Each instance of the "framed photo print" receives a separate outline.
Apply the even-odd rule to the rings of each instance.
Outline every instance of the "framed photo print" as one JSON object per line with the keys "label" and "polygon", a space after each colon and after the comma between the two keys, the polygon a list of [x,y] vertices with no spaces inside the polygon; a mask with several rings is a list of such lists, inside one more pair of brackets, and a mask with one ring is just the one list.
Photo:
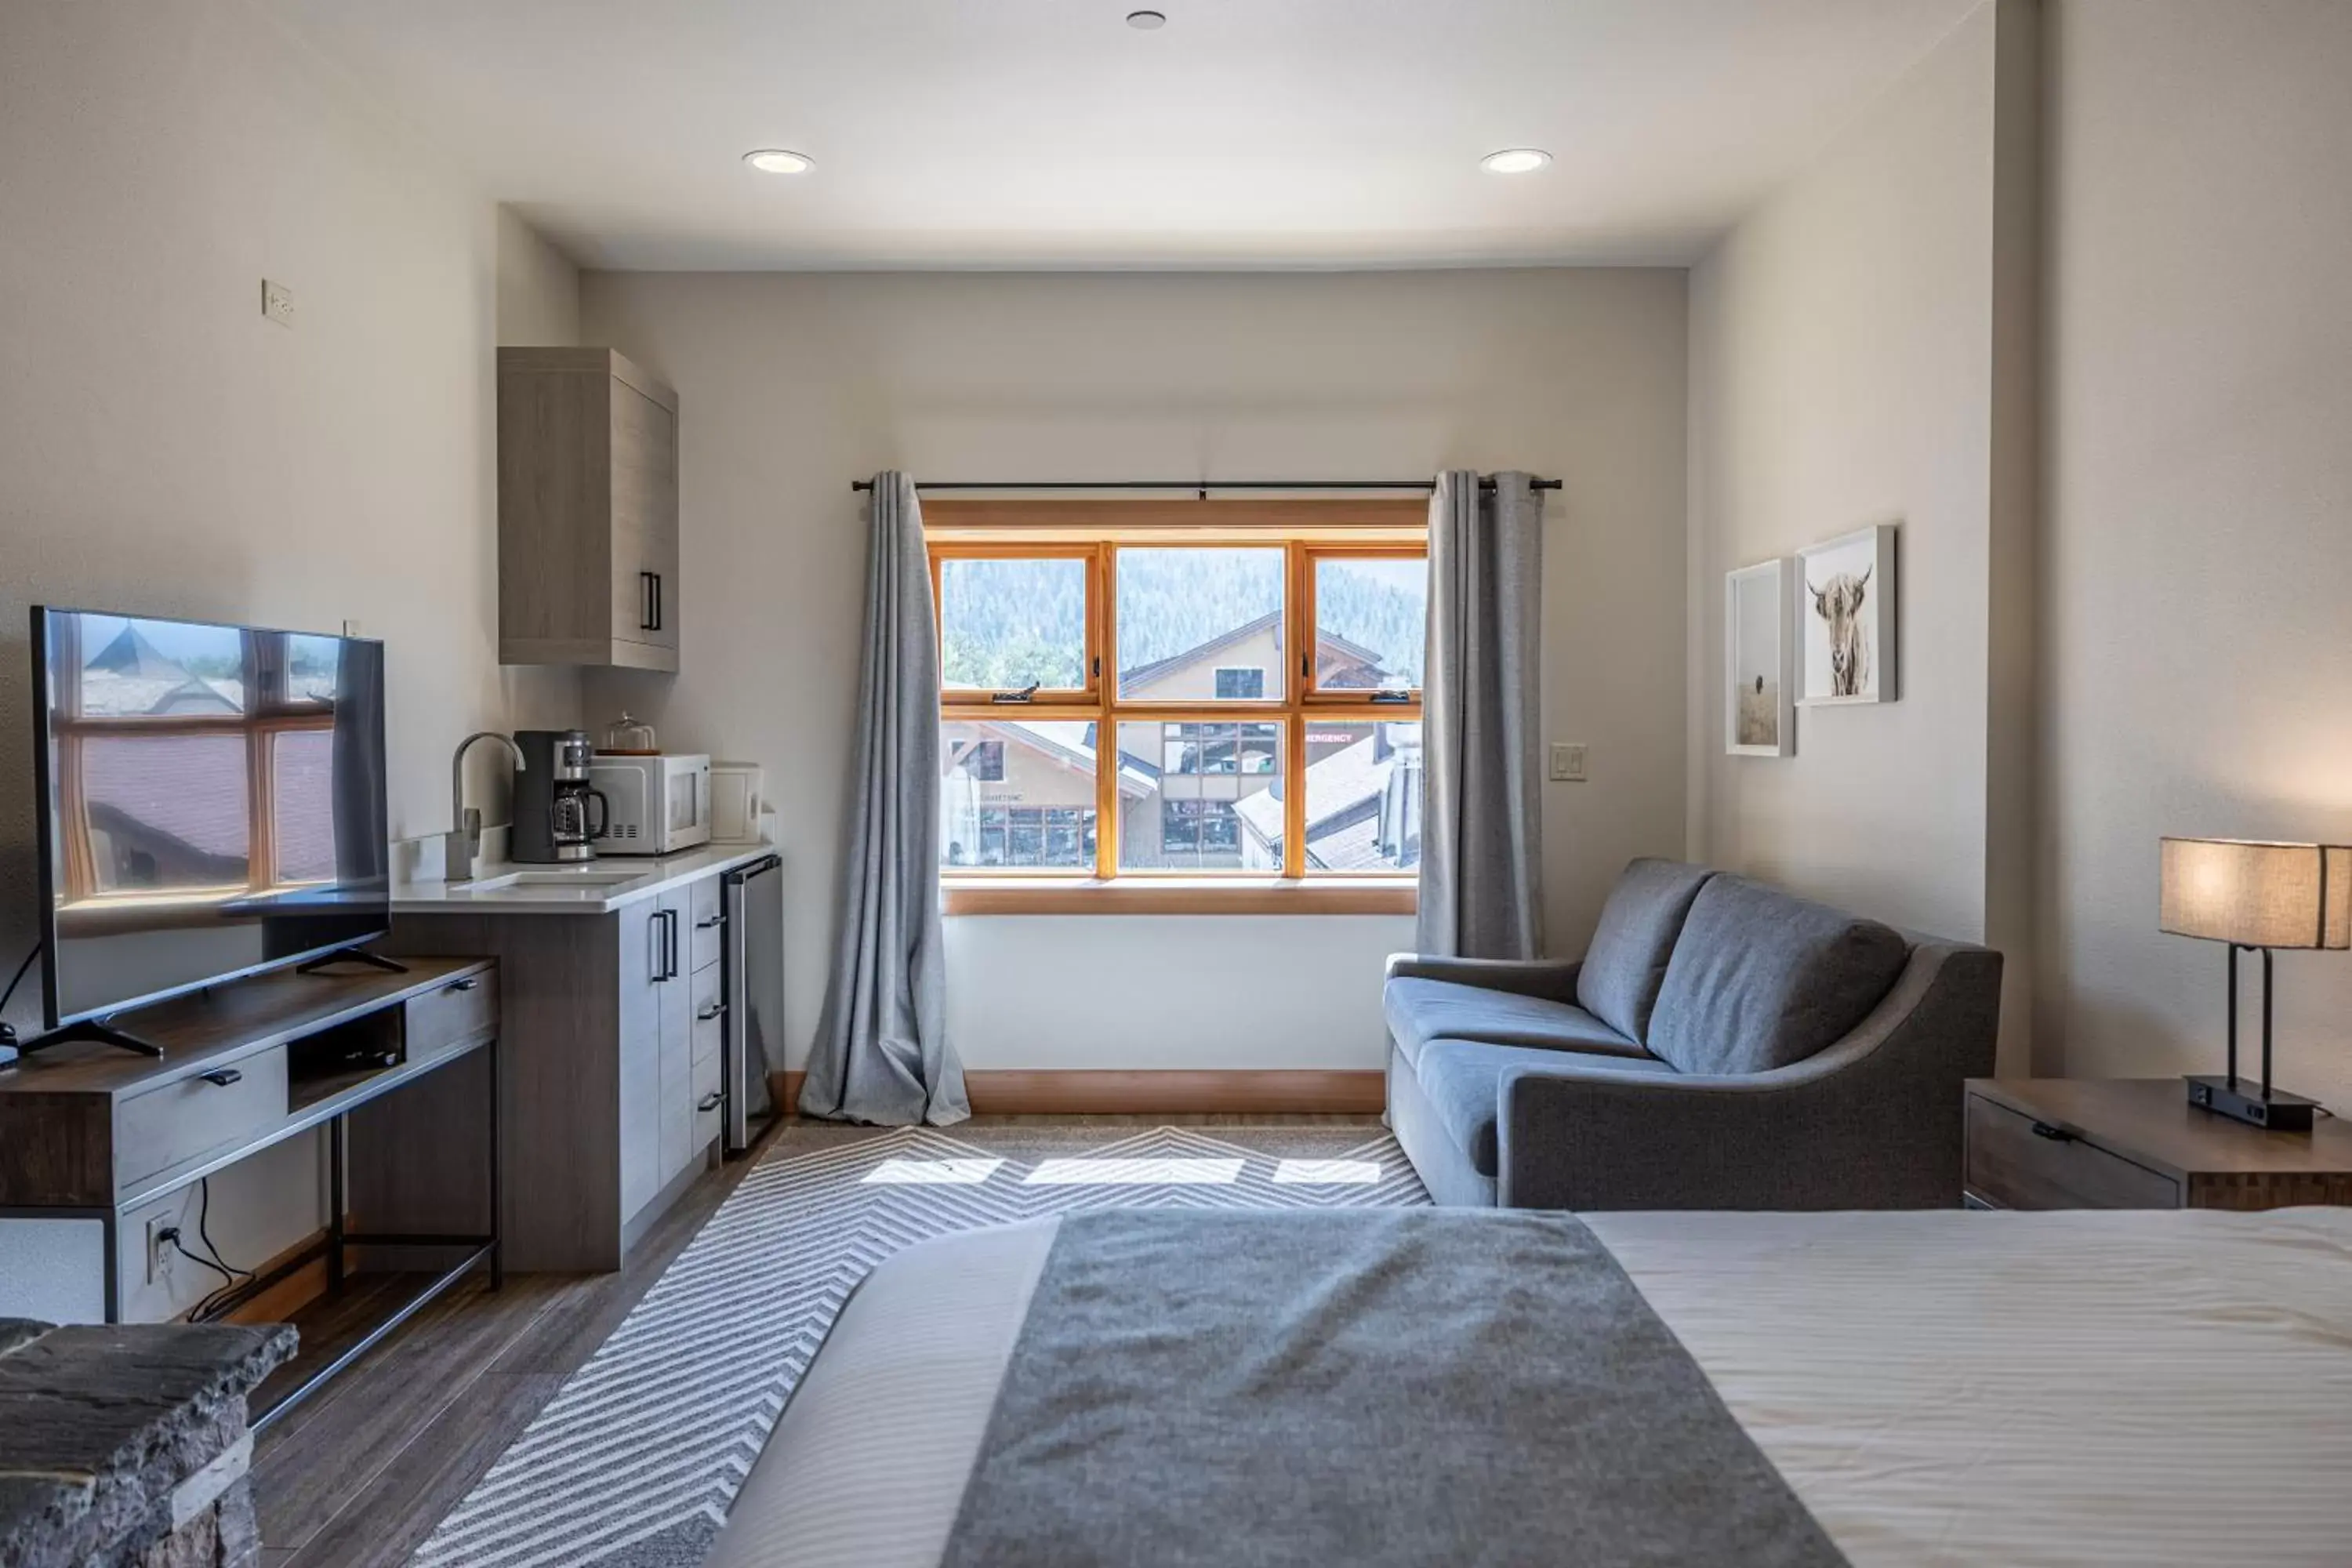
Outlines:
{"label": "framed photo print", "polygon": [[1727,753],[1737,755],[1786,757],[1793,753],[1795,636],[1790,562],[1783,557],[1729,572],[1726,577]]}
{"label": "framed photo print", "polygon": [[1896,698],[1896,524],[1873,526],[1799,551],[1798,616],[1801,626],[1801,705],[1821,706],[1891,701]]}

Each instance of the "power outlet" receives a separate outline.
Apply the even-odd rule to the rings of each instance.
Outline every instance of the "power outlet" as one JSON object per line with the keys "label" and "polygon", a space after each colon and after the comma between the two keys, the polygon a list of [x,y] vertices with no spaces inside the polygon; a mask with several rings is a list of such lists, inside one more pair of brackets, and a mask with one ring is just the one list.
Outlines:
{"label": "power outlet", "polygon": [[262,282],[262,312],[266,319],[290,329],[294,324],[294,300],[290,287],[265,279]]}
{"label": "power outlet", "polygon": [[150,1216],[145,1227],[146,1284],[153,1285],[170,1276],[174,1251],[171,1240],[167,1239],[166,1233],[178,1234],[177,1215],[167,1214]]}
{"label": "power outlet", "polygon": [[1549,777],[1553,782],[1588,782],[1587,746],[1581,743],[1554,742],[1549,747]]}

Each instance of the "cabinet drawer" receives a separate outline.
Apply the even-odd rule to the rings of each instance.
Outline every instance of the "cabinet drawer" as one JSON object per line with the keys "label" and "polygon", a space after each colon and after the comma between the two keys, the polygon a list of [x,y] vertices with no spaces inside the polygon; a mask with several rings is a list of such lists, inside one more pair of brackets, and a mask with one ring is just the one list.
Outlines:
{"label": "cabinet drawer", "polygon": [[715,965],[696,974],[692,990],[693,1008],[693,1033],[691,1058],[698,1066],[707,1058],[716,1060],[725,1031],[723,971]]}
{"label": "cabinet drawer", "polygon": [[2019,1210],[2168,1208],[2180,1207],[2180,1189],[2174,1180],[1988,1100],[1971,1094],[1967,1100],[1967,1186],[1969,1193],[2000,1206]]}
{"label": "cabinet drawer", "polygon": [[718,967],[723,950],[723,921],[722,878],[713,875],[688,885],[688,923],[691,930],[691,968],[698,973]]}
{"label": "cabinet drawer", "polygon": [[125,1189],[190,1160],[261,1131],[287,1115],[289,1104],[287,1056],[284,1047],[276,1047],[209,1069],[225,1083],[196,1075],[121,1100],[116,1108],[115,1146],[117,1182]]}
{"label": "cabinet drawer", "polygon": [[492,971],[456,977],[433,991],[410,998],[405,1004],[405,1051],[410,1060],[425,1058],[446,1047],[489,1033],[497,1024],[496,972]]}
{"label": "cabinet drawer", "polygon": [[695,1111],[691,1147],[696,1152],[704,1151],[720,1134],[722,1115],[720,1058],[715,1054],[706,1059],[698,1059],[694,1067],[692,1084]]}

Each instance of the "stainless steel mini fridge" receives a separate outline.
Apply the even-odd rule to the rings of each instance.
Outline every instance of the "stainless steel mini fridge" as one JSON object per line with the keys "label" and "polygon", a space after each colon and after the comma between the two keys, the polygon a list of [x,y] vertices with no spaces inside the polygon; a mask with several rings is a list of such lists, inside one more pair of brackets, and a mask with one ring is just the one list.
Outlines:
{"label": "stainless steel mini fridge", "polygon": [[769,1087],[769,1071],[781,1069],[784,1058],[782,929],[782,861],[772,854],[733,869],[724,877],[725,917],[724,972],[727,1021],[722,1056],[723,1148],[729,1157],[744,1153],[775,1111]]}

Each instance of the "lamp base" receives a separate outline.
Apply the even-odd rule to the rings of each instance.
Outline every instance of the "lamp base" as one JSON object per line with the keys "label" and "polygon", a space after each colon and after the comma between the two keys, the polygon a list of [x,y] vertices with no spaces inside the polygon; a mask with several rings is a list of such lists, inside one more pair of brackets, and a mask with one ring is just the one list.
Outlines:
{"label": "lamp base", "polygon": [[2263,1089],[2252,1079],[2232,1079],[2221,1075],[2199,1075],[2186,1078],[2188,1100],[2194,1106],[2267,1130],[2287,1131],[2310,1131],[2318,1102],[2284,1091]]}

